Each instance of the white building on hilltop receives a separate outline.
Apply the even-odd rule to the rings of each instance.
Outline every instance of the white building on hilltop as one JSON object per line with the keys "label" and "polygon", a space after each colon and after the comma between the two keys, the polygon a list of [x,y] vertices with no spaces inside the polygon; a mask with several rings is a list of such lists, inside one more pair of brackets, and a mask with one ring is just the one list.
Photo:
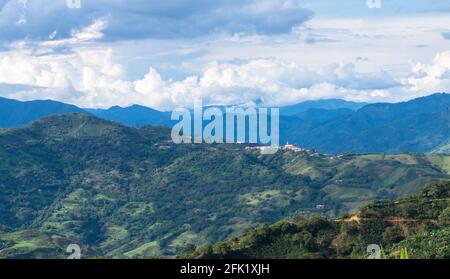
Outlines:
{"label": "white building on hilltop", "polygon": [[286,145],[280,147],[268,146],[262,146],[250,147],[246,147],[247,150],[258,150],[262,152],[269,150],[277,149],[280,150],[298,152],[303,152],[308,150],[306,149],[301,148],[296,145],[287,143]]}
{"label": "white building on hilltop", "polygon": [[302,148],[301,148],[296,145],[292,144],[289,144],[287,141],[286,145],[281,148],[283,150],[288,150],[296,152],[302,152],[307,150]]}

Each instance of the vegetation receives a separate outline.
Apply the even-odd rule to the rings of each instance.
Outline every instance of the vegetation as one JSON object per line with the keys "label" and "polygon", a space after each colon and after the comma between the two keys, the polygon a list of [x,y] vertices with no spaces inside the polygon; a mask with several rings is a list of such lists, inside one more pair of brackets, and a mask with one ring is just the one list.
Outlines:
{"label": "vegetation", "polygon": [[[313,249],[309,257],[327,257],[335,253],[327,248],[329,239],[342,228],[321,218],[303,219],[313,214],[333,218],[352,213],[359,207],[375,199],[393,199],[418,192],[423,184],[436,180],[449,179],[449,156],[435,154],[429,155],[404,154],[394,155],[375,154],[326,156],[312,151],[297,152],[282,151],[270,156],[261,155],[259,151],[246,149],[247,145],[232,145],[172,144],[169,137],[171,130],[161,127],[131,128],[83,114],[47,117],[23,128],[0,130],[0,257],[66,257],[65,249],[70,242],[79,244],[85,257],[101,256],[114,258],[157,257],[172,257],[209,243],[215,243],[238,233],[266,224],[272,224],[284,218],[300,215],[299,224],[304,232],[297,240]],[[350,241],[349,247],[341,246],[341,255],[357,255]],[[398,230],[385,232],[387,238],[399,240]],[[407,249],[410,257],[415,255],[415,247]],[[447,211],[433,218],[446,219]],[[447,231],[435,232],[444,240]],[[317,233],[306,232],[318,225]]]}
{"label": "vegetation", "polygon": [[395,201],[374,202],[370,205],[363,207],[357,215],[347,218],[342,218],[335,220],[317,217],[310,218],[298,217],[282,220],[271,226],[266,225],[256,229],[248,230],[242,234],[233,237],[212,247],[202,247],[190,253],[190,257],[215,258],[367,258],[366,248],[371,244],[377,244],[383,247],[381,258],[391,258],[408,259],[415,258],[428,259],[433,258],[450,259],[450,220],[449,216],[450,206],[450,182],[430,184],[418,195],[405,198]]}

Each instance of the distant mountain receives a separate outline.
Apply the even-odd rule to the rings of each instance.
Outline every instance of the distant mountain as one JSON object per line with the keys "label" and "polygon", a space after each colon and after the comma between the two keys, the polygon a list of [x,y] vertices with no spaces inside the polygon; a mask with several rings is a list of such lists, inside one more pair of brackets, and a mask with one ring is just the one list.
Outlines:
{"label": "distant mountain", "polygon": [[441,146],[448,144],[450,137],[450,94],[439,93],[405,102],[393,104],[382,103],[368,105],[351,114],[339,116],[329,121],[317,124],[310,121],[302,121],[298,118],[285,122],[282,131],[282,138],[287,139],[291,142],[296,143],[305,147],[314,148],[322,152],[329,153],[354,152],[358,153],[381,152],[430,152]]}
{"label": "distant mountain", "polygon": [[333,109],[324,109],[312,108],[314,109],[309,109],[303,112],[298,113],[295,117],[299,118],[301,121],[306,122],[313,124],[318,124],[326,122],[343,116],[347,116],[353,114],[353,110],[347,108]]}
{"label": "distant mountain", "polygon": [[160,125],[171,126],[170,113],[162,112],[147,107],[136,105],[124,108],[117,106],[112,107],[108,109],[83,109],[76,106],[50,100],[24,101],[19,101],[0,97],[0,128],[9,128],[25,126],[43,117],[54,115],[60,115],[72,113],[80,113],[91,114],[104,119],[113,121],[130,126],[156,125]]}
{"label": "distant mountain", "polygon": [[85,257],[98,255],[123,258],[166,256],[174,256],[187,244],[203,245],[208,242],[215,243],[243,230],[264,223],[271,223],[296,214],[338,216],[349,213],[360,205],[374,199],[389,199],[417,192],[423,184],[431,181],[450,178],[449,156],[436,154],[424,155],[405,154],[395,155],[364,155],[326,156],[310,151],[295,152],[287,150],[268,156],[261,156],[259,151],[246,149],[246,144],[173,144],[170,139],[170,129],[165,127],[130,127],[84,114],[77,113],[43,118],[23,128],[0,130],[0,258],[66,257],[65,249],[69,243],[77,243],[82,247]]}
{"label": "distant mountain", "polygon": [[[438,152],[449,153],[448,144],[450,140],[450,95],[442,93],[428,96],[401,103],[385,103],[369,104],[349,102],[335,99],[327,100],[310,101],[295,105],[281,108],[280,129],[282,144],[286,142],[294,143],[303,147],[315,149],[324,153],[339,153],[348,152],[359,153],[382,152],[392,153],[407,152]],[[136,105],[124,108],[116,106],[109,109],[82,109],[74,106],[52,101],[41,101],[21,102],[0,97],[0,127],[6,128],[23,126],[44,116],[77,112],[82,112],[129,126],[142,126],[147,125],[171,127],[174,122],[170,121],[170,112],[162,112],[142,106]]]}
{"label": "distant mountain", "polygon": [[125,108],[117,106],[112,107],[106,110],[98,109],[86,109],[87,111],[96,116],[101,118],[118,122],[125,125],[132,126],[155,125],[162,125],[169,126],[171,122],[170,118],[171,114],[166,112],[162,112],[146,107],[138,105],[135,105]]}
{"label": "distant mountain", "polygon": [[[115,121],[122,124],[130,126],[157,125],[172,126],[173,122],[170,119],[170,112],[163,112],[143,106],[135,105],[128,107],[115,106],[108,109],[83,109],[75,106],[53,101],[35,101],[23,102],[4,98],[0,98],[0,116],[2,116],[0,123],[0,127],[4,128],[24,126],[42,117],[57,114],[64,114],[78,112],[85,112],[107,120]],[[295,105],[281,108],[282,115],[298,117],[304,121],[310,121],[313,123],[319,123],[336,118],[336,117],[349,114],[354,110],[364,105],[364,103],[356,103],[335,99],[327,100],[309,101]],[[219,106],[224,111],[226,107]]]}
{"label": "distant mountain", "polygon": [[367,103],[362,103],[347,101],[339,99],[323,99],[325,100],[320,100],[306,101],[298,104],[282,107],[280,110],[280,114],[286,116],[294,116],[312,109],[336,110],[337,109],[347,109],[355,111],[367,105]]}
{"label": "distant mountain", "polygon": [[46,116],[80,112],[84,112],[85,111],[75,106],[62,103],[50,100],[42,100],[23,102],[0,97],[0,127],[5,128],[10,128],[24,126],[38,119]]}

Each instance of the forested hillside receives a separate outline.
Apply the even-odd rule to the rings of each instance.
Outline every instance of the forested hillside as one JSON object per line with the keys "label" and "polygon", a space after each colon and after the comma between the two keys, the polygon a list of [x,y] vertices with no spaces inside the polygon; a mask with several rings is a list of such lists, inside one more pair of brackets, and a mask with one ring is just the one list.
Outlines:
{"label": "forested hillside", "polygon": [[153,127],[131,128],[83,114],[47,117],[23,128],[0,130],[0,257],[64,257],[67,243],[79,243],[85,256],[136,257],[176,256],[189,244],[200,246],[208,242],[214,243],[246,229],[265,223],[274,223],[283,218],[296,215],[308,216],[320,214],[334,218],[354,212],[358,207],[374,199],[393,199],[416,192],[427,182],[450,178],[450,157],[443,155],[416,155],[412,154],[384,155],[371,154],[326,156],[311,150],[296,152],[289,150],[280,151],[274,155],[261,155],[258,150],[246,149],[247,145],[172,144],[169,135],[170,129]]}
{"label": "forested hillside", "polygon": [[420,194],[400,199],[396,201],[376,201],[367,206],[362,207],[356,215],[334,220],[320,217],[306,218],[300,216],[280,221],[271,226],[266,225],[256,229],[251,229],[224,242],[217,244],[213,247],[209,246],[203,247],[194,252],[191,246],[190,257],[215,258],[331,258],[368,258],[367,247],[373,243],[381,247],[380,258],[388,259],[393,258],[450,259],[450,182],[430,184],[422,190]]}

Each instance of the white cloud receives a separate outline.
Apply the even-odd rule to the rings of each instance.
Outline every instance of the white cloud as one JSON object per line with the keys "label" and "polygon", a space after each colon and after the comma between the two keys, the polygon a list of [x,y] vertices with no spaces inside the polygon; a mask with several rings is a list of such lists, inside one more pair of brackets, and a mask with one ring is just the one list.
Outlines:
{"label": "white cloud", "polygon": [[79,30],[74,29],[71,33],[71,37],[67,39],[53,40],[58,33],[56,29],[49,35],[50,41],[44,41],[37,43],[41,47],[54,47],[68,45],[74,45],[79,44],[85,42],[94,41],[100,39],[104,37],[103,30],[109,25],[106,19],[101,18],[95,20],[89,25]]}
{"label": "white cloud", "polygon": [[[275,55],[261,58],[250,56],[230,62],[224,62],[210,57],[192,60],[199,65],[194,74],[178,80],[166,79],[153,67],[138,78],[129,78],[126,69],[134,64],[125,65],[116,61],[113,47],[105,45],[96,45],[89,43],[105,36],[103,33],[108,25],[106,19],[100,18],[83,28],[71,32],[72,36],[67,39],[39,42],[17,42],[11,50],[0,52],[0,83],[9,84],[21,84],[29,87],[1,95],[25,100],[49,98],[78,105],[84,107],[107,107],[115,105],[123,105],[140,104],[167,111],[176,107],[191,107],[196,99],[202,98],[204,104],[246,104],[254,102],[262,102],[266,105],[286,105],[306,100],[322,98],[340,98],[359,101],[394,101],[403,100],[440,91],[448,91],[450,87],[448,78],[450,71],[450,51],[438,53],[431,64],[415,64],[407,78],[392,77],[390,72],[370,69],[363,72],[360,67],[351,62],[337,62],[329,57],[341,57],[344,50],[353,60],[341,59],[345,61],[355,61],[356,54],[346,44],[342,51],[330,50],[327,44],[314,45],[314,52],[311,46],[301,42],[301,46],[311,52],[299,52],[298,45],[289,45],[281,38],[280,44],[264,45],[263,53],[270,53],[274,50],[280,52],[286,49],[275,49],[280,45],[296,51],[290,56]],[[348,37],[365,32],[377,36],[379,29],[371,33],[364,23],[357,23],[361,31],[343,32],[340,36]],[[328,63],[313,64],[301,62],[310,54],[328,59]],[[239,40],[231,46],[239,45],[240,49],[232,48],[228,50],[228,55],[237,53],[244,48]],[[379,41],[364,36],[361,43],[376,42],[376,48]],[[366,55],[364,47],[359,54],[369,57],[368,61],[377,61],[373,55]],[[249,42],[247,50],[257,50],[257,42]],[[191,51],[196,48],[189,44],[183,48]],[[355,25],[353,21],[342,25]],[[334,28],[327,33],[336,33]],[[356,60],[356,64],[367,63]],[[173,53],[167,47],[168,55]],[[390,59],[389,54],[383,59]],[[259,8],[268,10],[266,6]]]}
{"label": "white cloud", "polygon": [[412,91],[416,93],[433,92],[445,92],[450,90],[450,51],[446,51],[437,54],[433,60],[431,64],[424,64],[420,63],[413,65],[411,77],[404,79],[403,82],[405,85],[410,87]]}
{"label": "white cloud", "polygon": [[30,52],[14,51],[10,51],[6,52],[0,53],[0,83],[21,84],[44,87],[66,87],[69,85],[69,81],[63,72],[61,72],[61,63],[47,57],[36,57],[31,55]]}
{"label": "white cloud", "polygon": [[150,68],[147,74],[140,79],[128,80],[123,65],[114,62],[113,51],[110,47],[86,47],[77,47],[73,52],[38,56],[25,47],[0,53],[0,83],[29,85],[35,88],[9,93],[8,97],[24,99],[43,99],[50,98],[75,104],[84,107],[107,107],[115,105],[123,105],[140,104],[159,109],[167,110],[177,107],[191,107],[196,99],[202,98],[204,104],[242,104],[262,101],[266,105],[284,105],[312,99],[325,98],[340,98],[359,101],[394,101],[407,99],[440,91],[448,91],[450,87],[449,77],[450,67],[450,51],[438,53],[431,64],[414,64],[409,78],[402,79],[400,83],[385,72],[362,73],[358,71],[352,63],[336,63],[321,67],[309,67],[279,59],[254,59],[243,62],[228,63],[220,62],[207,63],[200,73],[178,81],[164,80],[155,68]]}
{"label": "white cloud", "polygon": [[97,19],[90,25],[88,27],[84,28],[80,31],[73,31],[72,35],[72,39],[73,39],[78,42],[88,41],[93,40],[100,39],[105,35],[101,32],[107,27],[107,21],[104,19]]}
{"label": "white cloud", "polygon": [[[114,105],[129,105],[137,103],[159,109],[167,110],[176,107],[192,106],[194,100],[201,98],[205,104],[240,104],[261,101],[267,105],[283,105],[309,99],[339,97],[350,99],[362,99],[366,101],[386,96],[386,81],[379,79],[380,73],[368,74],[357,73],[351,64],[337,64],[317,69],[310,69],[291,62],[285,62],[274,59],[255,59],[242,64],[210,62],[200,75],[191,76],[179,81],[163,80],[158,72],[152,67],[142,79],[130,81],[125,79],[125,74],[122,65],[113,62],[113,54],[111,48],[77,48],[74,53],[42,56],[34,56],[30,51],[19,50],[0,53],[0,83],[29,85],[41,88],[8,95],[10,97],[25,99],[36,98],[40,99],[51,98],[85,107],[108,107]],[[380,83],[378,87],[373,84],[373,88],[362,88],[372,80]]]}

